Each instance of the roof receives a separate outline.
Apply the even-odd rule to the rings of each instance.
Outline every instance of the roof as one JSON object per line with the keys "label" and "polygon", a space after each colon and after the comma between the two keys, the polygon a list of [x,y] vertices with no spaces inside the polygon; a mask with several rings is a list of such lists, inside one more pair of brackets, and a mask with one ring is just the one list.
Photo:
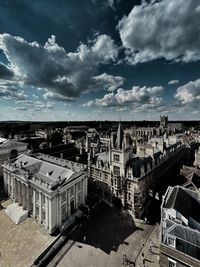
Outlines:
{"label": "roof", "polygon": [[175,236],[176,238],[176,249],[193,257],[199,260],[200,260],[200,233],[189,228],[184,227],[179,225],[176,225],[170,232],[169,230],[169,234]]}
{"label": "roof", "polygon": [[42,160],[22,154],[12,163],[13,166],[22,170],[27,171],[35,176],[40,177],[46,177],[48,181],[48,182],[53,183],[56,181],[69,180],[70,178],[74,173],[75,172],[71,170]]}
{"label": "roof", "polygon": [[115,144],[116,148],[120,149],[121,147],[122,149],[123,134],[122,125],[121,127],[121,122],[119,122],[119,124],[117,134],[116,140]]}
{"label": "roof", "polygon": [[169,197],[166,201],[165,205],[162,207],[167,208],[172,208],[179,212],[180,213],[186,218],[188,219],[191,218],[200,223],[200,212],[199,214],[200,206],[200,202],[194,197],[195,195],[195,193],[189,193],[188,190],[185,189],[179,186],[175,186],[177,187],[174,187]]}
{"label": "roof", "polygon": [[0,138],[0,148],[4,148],[13,149],[18,147],[27,146],[27,144],[22,142],[18,142],[14,140],[10,139]]}

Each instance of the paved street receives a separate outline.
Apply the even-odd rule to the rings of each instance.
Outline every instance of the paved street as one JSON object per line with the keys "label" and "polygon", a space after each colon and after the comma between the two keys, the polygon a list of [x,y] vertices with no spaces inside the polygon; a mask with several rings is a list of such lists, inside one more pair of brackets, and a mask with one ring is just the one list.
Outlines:
{"label": "paved street", "polygon": [[[134,265],[135,261],[137,266],[142,266],[142,253],[144,250],[145,266],[154,267],[158,267],[158,227],[142,223],[136,223],[135,225],[130,216],[123,218],[119,213],[108,207],[101,207],[89,220],[86,226],[82,228],[81,234],[69,241],[68,251],[60,261],[57,266],[60,267],[78,267],[89,266],[93,267],[122,266],[122,256],[124,252],[131,263]],[[149,249],[149,242],[150,238],[152,241],[153,254],[150,254]],[[67,248],[67,243],[61,253]],[[54,266],[52,261],[48,266]]]}
{"label": "paved street", "polygon": [[5,212],[3,208],[12,203],[12,200],[1,202],[0,219],[0,266],[5,267],[26,267],[31,265],[35,257],[51,242],[52,242],[55,237],[50,236],[46,231],[30,218],[28,218],[23,222],[17,225],[11,220]]}

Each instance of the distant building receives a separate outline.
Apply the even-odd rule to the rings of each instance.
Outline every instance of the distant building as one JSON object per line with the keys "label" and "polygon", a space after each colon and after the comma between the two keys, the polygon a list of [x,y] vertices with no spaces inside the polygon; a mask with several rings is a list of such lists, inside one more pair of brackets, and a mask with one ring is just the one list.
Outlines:
{"label": "distant building", "polygon": [[[51,234],[57,229],[62,229],[71,217],[77,210],[81,204],[85,203],[87,194],[87,182],[86,165],[81,164],[39,153],[33,156],[21,155],[12,162],[4,162],[3,166],[4,184],[7,192],[11,199],[19,205],[35,220],[40,224]],[[16,216],[13,215],[11,209],[10,214],[11,218]]]}
{"label": "distant building", "polygon": [[200,201],[200,197],[199,192],[197,192],[177,186],[173,187],[175,188],[169,187],[164,196],[162,205],[161,210],[161,223],[160,254],[160,266],[163,267],[187,267],[185,266],[200,267]]}
{"label": "distant building", "polygon": [[7,160],[15,158],[19,155],[22,154],[28,154],[27,143],[18,142],[14,140],[10,139],[0,138],[0,176],[2,176],[2,168],[1,166],[4,161]]}

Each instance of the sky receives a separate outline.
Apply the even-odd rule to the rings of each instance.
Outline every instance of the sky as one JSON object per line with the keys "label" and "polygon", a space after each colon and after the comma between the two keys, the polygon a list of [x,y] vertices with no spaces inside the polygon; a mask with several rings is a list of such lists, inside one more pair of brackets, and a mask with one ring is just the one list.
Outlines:
{"label": "sky", "polygon": [[94,120],[159,120],[160,115],[168,115],[169,120],[199,120],[200,114],[200,0],[194,0],[79,0],[0,0],[0,121],[9,120],[43,121]]}

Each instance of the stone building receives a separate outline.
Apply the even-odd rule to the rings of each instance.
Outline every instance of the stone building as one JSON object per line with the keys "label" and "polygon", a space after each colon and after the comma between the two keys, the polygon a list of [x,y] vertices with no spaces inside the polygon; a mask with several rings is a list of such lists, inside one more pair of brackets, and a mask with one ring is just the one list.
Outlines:
{"label": "stone building", "polygon": [[161,209],[160,248],[160,266],[163,267],[169,266],[170,267],[187,267],[185,266],[200,267],[200,216],[199,212],[200,208],[200,197],[199,193],[179,186],[173,187],[175,188],[169,187],[164,196],[162,205]]}
{"label": "stone building", "polygon": [[27,154],[28,152],[27,145],[26,143],[18,142],[14,140],[10,139],[0,138],[0,176],[2,176],[2,166],[1,168],[2,163],[6,160],[12,159],[16,157],[21,154]]}
{"label": "stone building", "polygon": [[165,137],[161,137],[150,139],[147,143],[137,144],[136,153],[133,152],[133,147],[131,143],[129,134],[123,132],[121,125],[120,123],[119,125],[117,133],[111,133],[111,137],[108,141],[107,151],[104,144],[104,149],[102,152],[101,142],[100,138],[97,142],[88,144],[89,149],[88,158],[88,174],[90,185],[94,187],[98,192],[97,194],[104,200],[114,204],[119,207],[123,207],[131,212],[135,217],[141,217],[146,211],[149,195],[163,194],[165,192],[163,188],[164,180],[162,180],[164,175],[168,178],[168,173],[174,166],[178,167],[186,152],[186,147],[175,136]]}
{"label": "stone building", "polygon": [[[86,165],[81,164],[39,153],[33,156],[21,155],[11,162],[4,162],[3,167],[4,182],[5,188],[9,196],[15,203],[7,208],[7,212],[16,223],[19,223],[21,219],[20,214],[24,216],[29,215],[46,229],[51,234],[57,229],[63,229],[72,215],[76,212],[80,205],[85,203],[87,194],[87,182]],[[16,211],[20,207],[24,210],[24,214],[20,210],[17,215]],[[14,209],[12,205],[16,206]]]}

